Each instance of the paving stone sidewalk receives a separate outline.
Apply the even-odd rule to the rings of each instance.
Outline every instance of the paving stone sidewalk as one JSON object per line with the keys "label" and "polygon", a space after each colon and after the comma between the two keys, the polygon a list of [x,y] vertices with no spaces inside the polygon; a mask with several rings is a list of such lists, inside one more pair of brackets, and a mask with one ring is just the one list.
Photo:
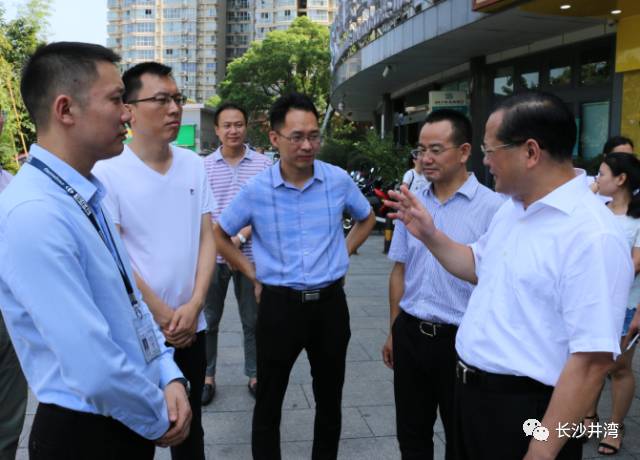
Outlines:
{"label": "paving stone sidewalk", "polygon": [[[343,395],[343,423],[339,459],[392,460],[400,458],[395,435],[395,414],[393,398],[392,373],[382,362],[380,351],[388,330],[388,277],[392,264],[382,253],[383,243],[382,236],[374,233],[351,260],[351,268],[345,285],[350,309],[352,335],[347,356],[346,377]],[[217,380],[218,388],[214,401],[204,409],[203,418],[207,459],[224,460],[246,460],[251,458],[250,437],[253,400],[248,393],[243,368],[242,332],[236,304],[230,287],[226,308],[220,328]],[[281,431],[283,459],[309,459],[313,436],[313,398],[308,360],[303,352],[294,366],[284,404]],[[626,422],[626,433],[621,453],[614,458],[621,460],[640,459],[640,390],[636,390],[636,396]],[[31,396],[24,430],[17,459],[27,459],[26,442],[36,404]],[[444,434],[438,420],[435,439],[435,459],[444,460]],[[610,412],[610,392],[607,385],[599,409],[601,417],[605,421]],[[591,440],[585,447],[583,458],[598,458],[595,441]],[[156,459],[170,459],[169,449],[157,449]],[[640,377],[640,362],[636,355],[634,366],[636,376]]]}

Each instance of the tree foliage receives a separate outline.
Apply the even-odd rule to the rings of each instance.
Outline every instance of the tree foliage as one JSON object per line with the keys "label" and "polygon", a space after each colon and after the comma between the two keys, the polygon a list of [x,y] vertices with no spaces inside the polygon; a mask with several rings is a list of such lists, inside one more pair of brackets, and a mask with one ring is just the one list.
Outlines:
{"label": "tree foliage", "polygon": [[10,170],[16,170],[15,156],[24,150],[23,139],[27,147],[35,141],[35,128],[29,117],[20,95],[19,86],[21,70],[27,59],[43,41],[48,27],[47,19],[50,13],[51,0],[29,0],[20,6],[18,16],[14,19],[9,21],[5,20],[5,12],[0,4],[0,105],[7,114],[2,135],[0,137],[0,163]]}
{"label": "tree foliage", "polygon": [[278,97],[293,91],[305,93],[312,97],[319,111],[323,112],[327,105],[330,77],[329,31],[327,27],[316,24],[305,17],[300,17],[294,20],[290,28],[286,30],[269,32],[263,41],[253,42],[247,51],[228,65],[226,78],[219,86],[219,94],[222,99],[232,100],[242,105],[253,115],[266,112]]}

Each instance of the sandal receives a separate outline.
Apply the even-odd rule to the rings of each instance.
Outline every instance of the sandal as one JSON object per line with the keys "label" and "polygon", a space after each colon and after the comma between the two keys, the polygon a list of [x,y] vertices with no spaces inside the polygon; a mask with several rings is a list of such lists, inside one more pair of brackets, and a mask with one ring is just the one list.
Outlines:
{"label": "sandal", "polygon": [[[616,455],[621,448],[622,444],[622,437],[624,430],[624,424],[618,424],[618,438],[620,438],[620,443],[617,447],[603,441],[599,442],[597,451],[599,455],[606,456]],[[602,449],[609,449],[609,452],[603,452]]]}
{"label": "sandal", "polygon": [[[594,415],[589,415],[584,417],[582,421],[582,425],[584,426],[587,431],[591,425],[595,425],[599,423],[599,417],[597,413],[592,414]],[[586,435],[579,438],[580,442],[584,443],[588,442],[590,438]]]}

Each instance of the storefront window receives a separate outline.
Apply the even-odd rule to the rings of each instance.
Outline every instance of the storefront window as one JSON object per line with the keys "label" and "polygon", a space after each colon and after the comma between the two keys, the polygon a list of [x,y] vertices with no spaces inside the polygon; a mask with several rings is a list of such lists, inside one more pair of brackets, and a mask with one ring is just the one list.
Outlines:
{"label": "storefront window", "polygon": [[581,65],[580,76],[580,83],[583,85],[590,85],[606,83],[608,81],[610,74],[610,67],[608,62],[603,60],[603,61],[592,62],[586,63]]}
{"label": "storefront window", "polygon": [[580,144],[580,150],[583,158],[588,159],[592,158],[602,153],[602,148],[608,137],[609,123],[609,108],[610,104],[608,100],[606,101],[583,103],[581,106],[581,121]]}
{"label": "storefront window", "polygon": [[501,68],[496,71],[496,75],[494,79],[494,94],[501,96],[507,96],[513,94],[513,69],[510,67],[506,68]]}
{"label": "storefront window", "polygon": [[563,66],[561,67],[555,67],[550,69],[549,74],[549,84],[555,86],[563,85],[567,85],[571,84],[571,66]]}
{"label": "storefront window", "polygon": [[539,88],[539,72],[527,72],[529,73],[524,73],[520,75],[520,82],[523,88],[533,90]]}

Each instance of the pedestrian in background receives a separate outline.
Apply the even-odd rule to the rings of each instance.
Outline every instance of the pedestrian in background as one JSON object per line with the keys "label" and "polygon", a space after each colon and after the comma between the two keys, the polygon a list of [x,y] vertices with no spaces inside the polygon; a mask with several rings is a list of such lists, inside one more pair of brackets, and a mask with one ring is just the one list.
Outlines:
{"label": "pedestrian in background", "polygon": [[[11,459],[15,457],[24,420],[27,402],[27,384],[14,349],[1,313],[0,311],[0,459]],[[0,193],[4,190],[11,180],[13,176],[0,165]],[[5,118],[5,113],[0,106],[0,134],[2,134]]]}
{"label": "pedestrian in background", "polygon": [[[316,108],[308,96],[294,93],[279,98],[271,107],[269,139],[280,154],[280,161],[258,175],[243,188],[221,215],[214,230],[219,249],[223,257],[252,281],[259,304],[256,335],[257,343],[257,373],[258,383],[252,430],[252,452],[255,459],[280,459],[280,425],[282,405],[292,367],[301,351],[305,348],[310,362],[316,408],[312,459],[336,459],[341,429],[341,403],[347,346],[350,338],[349,314],[343,287],[349,256],[364,242],[376,222],[367,200],[344,170],[315,159],[320,149],[321,139]],[[255,265],[232,243],[231,237],[251,224]],[[345,241],[341,223],[345,209],[357,220]]]}
{"label": "pedestrian in background", "polygon": [[21,95],[36,126],[38,143],[31,146],[29,163],[24,165],[0,197],[0,307],[25,375],[39,403],[33,422],[29,442],[29,458],[36,460],[154,458],[154,443],[169,447],[180,443],[188,436],[191,414],[182,375],[134,284],[129,258],[110,218],[100,209],[105,192],[102,184],[90,173],[96,161],[120,154],[130,115],[123,103],[124,86],[116,64],[120,58],[109,49],[93,44],[62,42],[40,47],[26,63],[21,80]]}
{"label": "pedestrian in background", "polygon": [[[218,106],[214,115],[214,122],[216,133],[221,142],[221,146],[204,160],[208,182],[217,204],[212,214],[212,219],[215,223],[222,212],[250,179],[273,164],[269,158],[254,151],[245,143],[247,132],[247,112],[240,106],[232,102],[225,102]],[[209,404],[215,395],[216,387],[215,377],[216,371],[219,324],[222,317],[229,281],[233,279],[234,291],[242,324],[245,368],[245,375],[249,378],[248,387],[250,394],[255,397],[257,379],[255,330],[257,318],[257,305],[252,282],[240,271],[232,269],[222,257],[218,256],[216,260],[216,270],[207,294],[205,309],[207,324],[207,366],[202,399],[203,406]],[[246,226],[231,238],[232,243],[253,263],[251,226]]]}
{"label": "pedestrian in background", "polygon": [[583,445],[572,436],[571,423],[576,424],[586,415],[600,388],[605,375],[620,352],[620,337],[633,270],[629,248],[620,233],[614,217],[589,190],[583,172],[576,172],[571,162],[576,135],[576,126],[573,114],[558,97],[547,93],[529,92],[509,97],[500,103],[487,121],[482,147],[484,162],[494,176],[496,191],[512,197],[497,212],[486,234],[470,246],[456,242],[437,229],[432,216],[405,186],[400,193],[391,192],[397,203],[388,203],[398,210],[395,215],[433,254],[447,270],[458,277],[476,284],[456,338],[456,350],[458,354],[456,398],[458,404],[456,442],[460,459],[521,458],[528,460],[541,458],[580,459]]}
{"label": "pedestrian in background", "polygon": [[413,167],[404,173],[402,182],[412,193],[416,193],[427,185],[428,183],[423,172],[422,160],[419,157],[419,150],[411,150],[411,162]]}
{"label": "pedestrian in background", "polygon": [[174,360],[189,383],[189,399],[193,416],[189,435],[184,442],[170,449],[173,460],[204,460],[204,434],[201,422],[201,399],[206,363],[205,338],[206,323],[202,309],[214,267],[215,247],[212,231],[211,213],[216,206],[207,182],[202,158],[192,151],[171,145],[178,135],[185,97],[179,91],[171,74],[171,68],[156,62],[145,62],[133,66],[122,75],[125,87],[124,99],[131,114],[132,139],[119,156],[97,163],[92,172],[104,183],[107,190],[105,205],[120,233],[133,264],[136,282],[168,345],[174,348]]}

